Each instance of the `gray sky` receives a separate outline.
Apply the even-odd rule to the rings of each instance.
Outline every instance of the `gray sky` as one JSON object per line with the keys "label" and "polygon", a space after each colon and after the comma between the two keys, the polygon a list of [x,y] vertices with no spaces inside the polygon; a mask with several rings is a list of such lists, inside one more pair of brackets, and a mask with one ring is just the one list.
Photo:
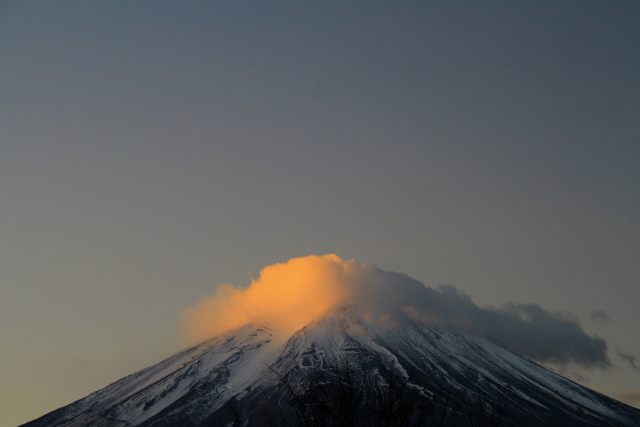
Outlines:
{"label": "gray sky", "polygon": [[175,352],[185,343],[180,331],[180,313],[225,282],[243,286],[264,266],[305,255],[331,253],[407,274],[430,286],[451,283],[481,307],[536,303],[549,312],[572,313],[587,333],[605,339],[614,369],[577,371],[582,383],[610,395],[630,399],[640,395],[640,373],[629,361],[639,359],[640,235],[640,2],[557,2],[24,2],[0,2],[0,385],[0,425],[26,422]]}

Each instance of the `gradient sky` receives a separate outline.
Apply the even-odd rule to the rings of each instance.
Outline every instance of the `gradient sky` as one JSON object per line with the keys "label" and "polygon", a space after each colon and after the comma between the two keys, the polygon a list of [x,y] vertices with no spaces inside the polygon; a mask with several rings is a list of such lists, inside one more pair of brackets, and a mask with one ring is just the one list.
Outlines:
{"label": "gradient sky", "polygon": [[181,334],[180,313],[225,282],[244,286],[262,267],[302,255],[332,253],[407,274],[431,286],[452,283],[481,306],[536,302],[547,310],[573,313],[587,332],[606,339],[614,370],[580,372],[582,384],[640,406],[640,24],[639,1],[489,2],[336,2],[329,1],[129,2],[0,2],[0,423],[5,426],[28,421],[172,354],[186,344]]}

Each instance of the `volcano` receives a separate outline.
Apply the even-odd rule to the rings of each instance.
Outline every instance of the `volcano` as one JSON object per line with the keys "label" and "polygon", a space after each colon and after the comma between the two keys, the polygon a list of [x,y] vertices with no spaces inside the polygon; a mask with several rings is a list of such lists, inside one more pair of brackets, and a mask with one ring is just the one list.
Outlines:
{"label": "volcano", "polygon": [[203,341],[157,364],[130,375],[86,397],[28,423],[23,426],[131,426],[326,425],[373,426],[377,425],[542,426],[640,426],[640,411],[577,384],[509,351],[488,339],[420,324],[407,317],[387,326],[370,320],[357,306],[340,306],[287,337],[279,337],[267,324],[251,322],[228,332]]}
{"label": "volcano", "polygon": [[370,264],[342,259],[336,255],[312,255],[265,267],[246,289],[223,284],[211,298],[203,298],[195,307],[185,311],[185,325],[205,339],[166,360],[128,376],[84,398],[24,425],[33,426],[367,426],[626,426],[640,426],[640,411],[579,385],[536,364],[533,360],[576,364],[587,367],[610,367],[605,340],[587,335],[576,322],[547,312],[536,304],[509,304],[503,309],[477,307],[470,298],[450,285],[433,289],[403,274],[383,271]]}

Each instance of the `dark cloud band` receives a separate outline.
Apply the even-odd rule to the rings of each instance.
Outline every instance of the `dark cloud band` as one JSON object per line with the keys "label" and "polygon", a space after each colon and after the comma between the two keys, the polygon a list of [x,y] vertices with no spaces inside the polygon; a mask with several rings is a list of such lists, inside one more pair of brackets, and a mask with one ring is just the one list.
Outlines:
{"label": "dark cloud band", "polygon": [[604,339],[587,334],[572,315],[551,313],[537,304],[523,304],[507,303],[499,308],[482,308],[475,304],[470,297],[451,285],[445,285],[435,289],[424,286],[423,297],[414,301],[421,301],[405,308],[404,312],[415,320],[441,327],[479,335],[490,339],[516,353],[540,362],[564,366],[572,364],[585,368],[601,368],[606,369],[612,366],[607,353],[607,344]]}

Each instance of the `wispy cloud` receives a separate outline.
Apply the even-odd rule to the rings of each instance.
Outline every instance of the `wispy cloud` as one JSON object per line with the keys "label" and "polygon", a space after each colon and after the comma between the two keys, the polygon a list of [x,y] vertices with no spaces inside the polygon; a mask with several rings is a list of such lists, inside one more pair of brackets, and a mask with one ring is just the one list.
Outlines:
{"label": "wispy cloud", "polygon": [[627,362],[632,368],[633,369],[637,371],[640,371],[640,366],[636,361],[636,356],[630,353],[628,353],[619,348],[617,348],[617,352],[618,356]]}
{"label": "wispy cloud", "polygon": [[601,310],[595,310],[590,313],[590,318],[594,321],[603,323],[607,323],[611,321],[611,318],[605,311]]}

